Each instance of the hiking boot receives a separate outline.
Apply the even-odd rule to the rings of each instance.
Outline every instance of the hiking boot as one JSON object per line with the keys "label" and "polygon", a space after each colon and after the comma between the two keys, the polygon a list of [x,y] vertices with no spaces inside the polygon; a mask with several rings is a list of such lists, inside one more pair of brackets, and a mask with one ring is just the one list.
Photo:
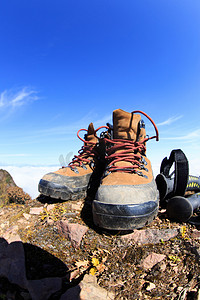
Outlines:
{"label": "hiking boot", "polygon": [[[153,175],[150,161],[146,156],[146,143],[149,139],[156,138],[158,141],[158,131],[156,126],[150,117],[141,111],[135,111],[131,113],[126,112],[120,109],[113,111],[113,139],[105,139],[107,144],[106,149],[106,166],[101,183],[97,191],[93,205],[93,218],[94,222],[97,226],[112,230],[131,230],[136,228],[140,228],[150,223],[157,215],[159,204],[159,195]],[[147,117],[152,123],[156,131],[156,136],[150,137],[146,136],[145,123],[141,120],[141,116],[136,113],[141,113]]]}
{"label": "hiking boot", "polygon": [[[96,130],[94,128],[93,123],[90,123],[88,129],[80,129],[76,135],[85,143],[79,151],[78,150],[79,155],[75,155],[71,162],[69,163],[67,167],[63,167],[57,171],[49,173],[43,176],[39,183],[38,189],[41,194],[55,198],[63,200],[75,200],[83,198],[87,195],[88,185],[91,180],[92,173],[97,183],[99,178],[100,178],[104,169],[104,161],[102,157],[104,158],[105,154],[105,146],[104,150],[101,141],[100,144],[96,136],[96,132],[104,126],[100,127]],[[79,132],[83,130],[88,132],[83,139],[79,136]]]}

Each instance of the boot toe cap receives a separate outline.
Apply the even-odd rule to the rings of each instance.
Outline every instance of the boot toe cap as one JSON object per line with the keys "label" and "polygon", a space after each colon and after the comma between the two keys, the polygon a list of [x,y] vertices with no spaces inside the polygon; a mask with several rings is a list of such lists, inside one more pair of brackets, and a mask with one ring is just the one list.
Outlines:
{"label": "boot toe cap", "polygon": [[104,185],[100,186],[97,192],[96,196],[96,200],[104,203],[115,204],[141,204],[150,201],[156,201],[158,198],[158,191],[154,179],[153,181],[144,185],[143,184],[139,185]]}
{"label": "boot toe cap", "polygon": [[87,174],[82,176],[77,177],[77,176],[72,177],[70,176],[66,176],[52,172],[43,176],[43,177],[40,181],[38,187],[39,192],[44,195],[49,196],[53,198],[65,200],[74,199],[74,200],[78,199],[82,197],[85,197],[89,180],[91,176],[91,174]]}
{"label": "boot toe cap", "polygon": [[158,211],[159,201],[158,192],[154,182],[144,185],[135,185],[131,186],[127,185],[105,186],[100,186],[96,195],[96,200],[93,201],[93,215],[94,223],[98,226],[102,227],[106,229],[115,230],[131,230],[137,228],[141,228],[146,225],[152,222],[152,221],[156,216]]}

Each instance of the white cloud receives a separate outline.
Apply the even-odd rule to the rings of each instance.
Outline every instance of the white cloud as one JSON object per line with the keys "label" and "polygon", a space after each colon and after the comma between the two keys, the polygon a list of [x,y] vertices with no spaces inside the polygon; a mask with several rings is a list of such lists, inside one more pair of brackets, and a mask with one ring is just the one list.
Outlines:
{"label": "white cloud", "polygon": [[181,114],[180,116],[174,117],[176,116],[171,117],[164,121],[156,125],[159,126],[170,125],[183,117]]}
{"label": "white cloud", "polygon": [[2,157],[6,158],[4,157],[25,157],[30,156],[30,154],[20,153],[16,154],[0,154],[0,158]]}
{"label": "white cloud", "polygon": [[196,129],[198,130],[195,130],[187,134],[182,136],[172,137],[164,137],[161,139],[166,140],[177,140],[190,141],[195,139],[199,139],[200,137],[200,129]]}
{"label": "white cloud", "polygon": [[13,109],[17,107],[22,106],[28,103],[36,100],[39,99],[39,98],[36,91],[27,87],[24,87],[20,89],[14,89],[4,90],[0,95],[0,109],[3,108],[11,108]]}
{"label": "white cloud", "polygon": [[[22,188],[25,192],[29,193],[32,198],[36,198],[39,194],[38,189],[38,184],[40,180],[45,174],[49,172],[53,172],[59,169],[60,168],[59,164],[58,166],[25,166],[21,167],[13,166],[0,166],[0,168],[6,170],[10,173],[14,180],[17,185]],[[191,175],[198,176],[200,175],[199,169],[200,163],[200,158],[196,157],[196,155],[189,153],[187,153],[187,157],[189,162],[189,172]],[[160,156],[151,158],[152,168],[153,168],[154,176],[155,177],[159,174],[160,170],[160,166],[161,162],[165,155],[164,156],[160,154]]]}

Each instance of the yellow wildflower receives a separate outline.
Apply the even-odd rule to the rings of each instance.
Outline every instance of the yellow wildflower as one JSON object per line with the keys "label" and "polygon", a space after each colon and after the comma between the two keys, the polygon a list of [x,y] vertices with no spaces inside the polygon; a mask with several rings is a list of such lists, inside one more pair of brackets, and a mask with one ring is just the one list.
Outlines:
{"label": "yellow wildflower", "polygon": [[99,260],[98,259],[93,257],[92,259],[92,263],[95,268],[98,264],[99,266]]}
{"label": "yellow wildflower", "polygon": [[95,275],[96,271],[97,271],[96,268],[91,268],[90,270],[90,274],[93,275]]}
{"label": "yellow wildflower", "polygon": [[184,239],[186,232],[186,226],[182,226],[180,230],[182,236]]}
{"label": "yellow wildflower", "polygon": [[182,261],[179,259],[181,258],[176,257],[178,256],[169,255],[169,257],[168,255],[169,259],[173,261],[174,263]]}

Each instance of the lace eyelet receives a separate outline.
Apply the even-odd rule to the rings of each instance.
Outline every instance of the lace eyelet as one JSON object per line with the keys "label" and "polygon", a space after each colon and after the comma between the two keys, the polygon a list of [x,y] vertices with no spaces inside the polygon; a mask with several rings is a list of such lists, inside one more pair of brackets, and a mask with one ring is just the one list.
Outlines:
{"label": "lace eyelet", "polygon": [[71,167],[70,165],[70,169],[76,173],[77,174],[79,174],[79,172],[77,168],[75,167]]}
{"label": "lace eyelet", "polygon": [[81,165],[80,163],[80,168],[81,166],[84,170],[88,170],[87,169],[86,165],[82,163]]}
{"label": "lace eyelet", "polygon": [[138,171],[137,170],[136,174],[145,178],[148,179],[148,176],[144,175],[142,172]]}

